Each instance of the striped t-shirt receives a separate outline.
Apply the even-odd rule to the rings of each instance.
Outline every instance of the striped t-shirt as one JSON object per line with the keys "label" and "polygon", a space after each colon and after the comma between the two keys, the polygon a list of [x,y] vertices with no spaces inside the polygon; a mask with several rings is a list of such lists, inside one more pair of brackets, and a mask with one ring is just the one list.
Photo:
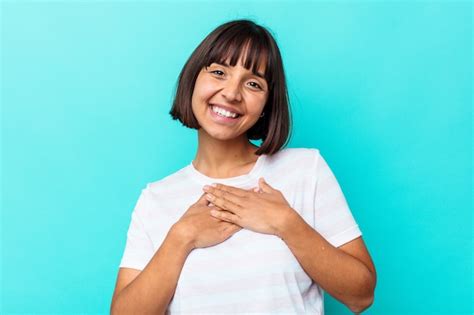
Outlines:
{"label": "striped t-shirt", "polygon": [[[272,187],[281,191],[292,208],[333,246],[338,247],[362,235],[336,179],[317,148],[285,148],[272,155],[260,155],[249,174],[228,178],[211,178],[198,171],[191,163],[163,179],[147,184],[140,196],[132,213],[124,253],[119,267],[125,267],[143,270],[162,243],[170,228],[203,193],[202,187],[207,184],[220,183],[245,189],[258,187],[258,178],[263,177]],[[174,295],[165,314],[240,314],[245,313],[324,314],[323,291],[305,272],[285,242],[275,235],[258,233],[245,229],[241,229],[223,242],[214,246],[194,249],[189,254],[181,272]]]}

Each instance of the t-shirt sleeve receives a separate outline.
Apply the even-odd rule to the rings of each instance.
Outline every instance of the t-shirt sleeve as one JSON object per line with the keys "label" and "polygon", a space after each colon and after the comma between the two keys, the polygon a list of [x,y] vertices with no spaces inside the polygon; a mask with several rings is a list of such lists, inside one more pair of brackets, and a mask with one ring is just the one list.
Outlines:
{"label": "t-shirt sleeve", "polygon": [[139,198],[131,215],[131,220],[129,225],[125,247],[119,267],[135,268],[133,269],[143,270],[154,254],[153,244],[145,228],[144,223],[146,219],[147,203],[147,194],[148,184],[147,188],[143,189]]}
{"label": "t-shirt sleeve", "polygon": [[336,248],[362,235],[361,231],[354,218],[339,184],[334,174],[318,150],[315,150],[316,155],[314,169],[316,173],[316,182],[314,194],[314,222],[315,230],[319,233],[330,243]]}

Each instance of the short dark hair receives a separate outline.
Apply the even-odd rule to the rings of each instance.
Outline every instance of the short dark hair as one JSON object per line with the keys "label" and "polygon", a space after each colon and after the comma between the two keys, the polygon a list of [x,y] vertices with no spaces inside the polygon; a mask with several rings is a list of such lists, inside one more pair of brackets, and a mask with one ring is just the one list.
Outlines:
{"label": "short dark hair", "polygon": [[184,126],[195,129],[200,129],[199,124],[192,110],[192,95],[197,77],[202,68],[210,66],[213,62],[222,63],[230,57],[230,65],[235,66],[245,46],[249,44],[243,64],[246,69],[251,71],[255,74],[262,58],[266,57],[266,66],[264,76],[268,85],[268,97],[263,111],[264,115],[245,133],[249,140],[262,139],[262,144],[256,152],[257,155],[266,154],[270,155],[278,151],[287,144],[291,130],[291,114],[289,106],[289,101],[283,64],[280,52],[275,40],[267,29],[248,19],[240,19],[227,22],[219,26],[210,33],[206,37],[193,52],[182,69],[178,79],[176,91],[170,114],[174,120],[178,119]]}

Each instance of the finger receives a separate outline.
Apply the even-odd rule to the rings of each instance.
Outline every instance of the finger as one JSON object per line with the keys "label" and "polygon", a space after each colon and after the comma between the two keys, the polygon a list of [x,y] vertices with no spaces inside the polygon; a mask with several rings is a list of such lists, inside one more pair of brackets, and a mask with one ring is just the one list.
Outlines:
{"label": "finger", "polygon": [[[239,214],[240,210],[240,206],[239,203],[236,203],[228,199],[227,199],[230,195],[229,193],[223,192],[219,192],[215,191],[216,195],[209,193],[206,196],[207,200],[217,206],[223,209],[231,212],[237,214]],[[239,198],[239,197],[232,195],[231,198],[235,199]],[[228,194],[226,195],[224,197],[224,194]]]}
{"label": "finger", "polygon": [[[207,186],[203,187],[203,190],[210,194],[219,198],[226,199],[232,202],[237,204],[241,204],[242,198],[248,196],[248,190],[238,189],[240,191],[238,192],[236,187],[234,190],[234,187],[222,185],[223,184],[218,184],[215,186]],[[213,200],[209,199],[208,200],[212,202],[212,201]],[[241,192],[245,192],[245,196],[243,193]],[[234,193],[236,192],[238,193],[236,194]]]}
{"label": "finger", "polygon": [[235,195],[240,197],[244,197],[248,195],[248,190],[232,186],[230,186],[222,184],[216,184],[215,186],[211,186],[211,193],[213,188],[214,189],[215,189],[231,193]]}
{"label": "finger", "polygon": [[263,193],[263,192],[259,187],[255,187],[252,191],[258,193]]}
{"label": "finger", "polygon": [[240,221],[240,217],[239,216],[228,211],[221,211],[213,209],[209,211],[212,217],[228,222],[233,223],[238,225]]}
{"label": "finger", "polygon": [[196,204],[204,205],[208,205],[209,203],[209,202],[206,197],[206,193],[203,193],[197,201]]}
{"label": "finger", "polygon": [[225,210],[215,205],[211,202],[209,204],[209,207],[211,207],[215,208],[219,210]]}
{"label": "finger", "polygon": [[[225,209],[226,210],[230,210],[235,213],[233,210],[239,210],[234,207],[237,206],[242,206],[244,203],[243,197],[237,196],[230,192],[218,189],[213,189],[212,192],[208,192],[209,197],[208,198],[209,201]],[[228,207],[233,207],[231,208],[226,208]]]}
{"label": "finger", "polygon": [[273,188],[265,181],[263,177],[259,178],[259,185],[260,189],[264,192],[269,193],[273,191]]}

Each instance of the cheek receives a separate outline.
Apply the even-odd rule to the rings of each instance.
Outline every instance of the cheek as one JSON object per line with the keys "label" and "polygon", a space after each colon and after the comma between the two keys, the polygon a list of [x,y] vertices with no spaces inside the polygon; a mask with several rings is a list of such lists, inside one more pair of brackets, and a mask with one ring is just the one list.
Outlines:
{"label": "cheek", "polygon": [[206,100],[208,99],[212,96],[216,89],[214,85],[206,79],[202,78],[201,80],[197,81],[196,82],[195,88],[196,100]]}
{"label": "cheek", "polygon": [[256,97],[252,99],[252,100],[249,107],[249,113],[253,115],[260,115],[260,114],[263,110],[266,102],[266,98],[264,97]]}
{"label": "cheek", "polygon": [[205,80],[197,80],[193,91],[192,100],[192,107],[194,112],[203,112],[204,108],[203,104],[207,105],[207,101],[212,95],[212,90],[210,86],[203,81]]}

